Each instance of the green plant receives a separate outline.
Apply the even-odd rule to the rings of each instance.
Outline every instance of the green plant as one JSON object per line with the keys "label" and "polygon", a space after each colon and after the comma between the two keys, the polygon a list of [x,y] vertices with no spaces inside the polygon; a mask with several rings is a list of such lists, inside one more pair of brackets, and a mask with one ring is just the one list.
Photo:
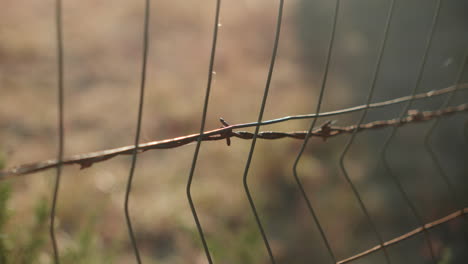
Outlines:
{"label": "green plant", "polygon": [[[21,221],[20,225],[14,226],[11,220],[15,212],[9,208],[9,203],[11,199],[11,194],[14,187],[10,182],[0,182],[0,264],[21,264],[44,263],[44,259],[52,259],[48,239],[48,222],[50,209],[48,204],[48,200],[45,196],[39,199],[34,208],[34,218],[30,226],[27,225],[27,221]],[[77,236],[77,241],[73,243],[75,246],[65,249],[61,254],[61,263],[111,263],[113,251],[110,253],[95,249],[98,248],[97,239],[95,235],[96,217],[91,217]],[[4,165],[4,158],[0,155],[0,170]],[[50,257],[41,258],[42,254]]]}
{"label": "green plant", "polygon": [[10,195],[10,188],[7,184],[4,184],[0,185],[0,263],[8,263],[8,248],[7,244],[8,237],[5,232],[5,227],[9,217],[9,211],[7,207],[7,201]]}

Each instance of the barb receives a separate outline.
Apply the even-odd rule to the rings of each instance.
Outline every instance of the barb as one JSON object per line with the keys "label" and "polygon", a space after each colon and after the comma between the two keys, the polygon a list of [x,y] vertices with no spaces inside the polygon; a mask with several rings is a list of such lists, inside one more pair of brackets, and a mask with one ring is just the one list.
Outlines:
{"label": "barb", "polygon": [[58,121],[59,143],[56,166],[56,172],[50,216],[50,238],[51,238],[54,256],[54,263],[59,264],[60,260],[57,242],[55,234],[55,229],[56,209],[60,182],[62,171],[64,151],[64,116],[63,112],[64,108],[64,87],[63,83],[64,67],[63,50],[62,7],[62,0],[56,0],[55,5],[56,38],[57,44],[58,89]]}
{"label": "barb", "polygon": [[[396,134],[398,127],[394,127],[390,133],[388,137],[384,143],[379,155],[384,167],[387,172],[388,176],[392,179],[409,208],[412,212],[420,226],[424,223],[422,218],[418,212],[416,207],[409,197],[402,185],[400,180],[397,175],[394,174],[390,167],[390,163],[388,162],[387,151],[390,144]],[[432,22],[431,26],[426,43],[421,63],[416,80],[415,86],[412,91],[412,95],[415,95],[420,86],[425,70],[427,64],[427,60],[429,52],[431,48],[436,27],[438,22],[441,6],[441,0],[438,0],[435,6],[435,10],[432,18]],[[424,231],[424,235],[431,257],[433,263],[436,263],[436,259],[431,240],[428,231]],[[408,103],[404,106],[400,116],[402,119],[406,112],[411,106],[414,101],[412,98]]]}
{"label": "barb", "polygon": [[[292,169],[294,178],[305,201],[308,209],[319,231],[321,237],[324,242],[326,248],[331,259],[335,263],[336,261],[336,257],[327,238],[322,226],[316,214],[311,202],[299,177],[297,170],[298,165],[307,145],[309,139],[319,117],[315,117],[311,123],[295,161]],[[336,30],[340,5],[340,0],[337,0],[335,7],[332,27],[327,54],[324,72],[319,96],[315,113],[318,114],[320,111],[321,107],[326,85],[327,84],[329,68],[332,53]],[[322,125],[322,130],[329,126],[330,122],[325,124],[327,125]]]}
{"label": "barb", "polygon": [[[398,237],[383,243],[383,246],[386,247],[392,246],[412,237],[443,224],[456,219],[462,216],[466,216],[468,213],[468,208],[464,208],[448,215],[435,221],[428,223],[413,230]],[[374,247],[353,256],[343,260],[336,263],[338,264],[344,264],[356,260],[373,253],[382,249],[382,245],[378,245]]]}
{"label": "barb", "polygon": [[[363,105],[316,114],[310,114],[290,116],[259,122],[254,122],[232,125],[204,132],[204,136],[203,140],[219,140],[219,135],[224,134],[230,135],[229,131],[236,129],[253,127],[258,125],[263,126],[295,120],[300,120],[321,117],[328,117],[361,111],[367,108],[370,109],[383,107],[402,103],[410,101],[421,100],[439,96],[456,91],[465,93],[468,88],[468,83],[464,83],[457,86],[452,86],[441,89],[414,95],[406,96],[385,101],[375,103],[368,105]],[[119,155],[133,154],[134,146],[125,146],[117,148],[90,153],[77,155],[64,159],[63,165],[78,164],[83,169],[91,166],[95,163],[107,160]],[[0,181],[11,176],[28,174],[52,168],[58,167],[58,160],[47,160],[45,161],[20,165],[5,171],[0,171]],[[182,146],[196,141],[200,134],[193,134],[159,141],[155,141],[139,144],[138,153],[153,149],[161,149],[172,148]],[[465,135],[468,139],[468,134]]]}
{"label": "barb", "polygon": [[219,20],[221,0],[216,0],[216,7],[212,43],[208,73],[208,79],[207,83],[202,116],[201,120],[199,137],[196,139],[197,143],[194,154],[186,188],[186,192],[192,214],[194,218],[203,246],[207,259],[210,264],[213,263],[206,240],[204,234],[202,227],[197,214],[191,194],[191,186],[198,157],[199,152],[203,136],[203,132],[205,127],[206,118],[212,82],[213,74],[214,62],[216,50],[217,38],[219,26]]}
{"label": "barb", "polygon": [[[376,237],[382,249],[387,263],[391,263],[389,255],[383,243],[384,243],[383,239],[375,224],[360,195],[357,189],[349,176],[344,164],[344,159],[346,155],[354,141],[357,135],[358,130],[360,126],[363,122],[366,116],[368,111],[368,106],[362,113],[358,123],[343,151],[339,159],[339,164],[346,181],[347,181],[351,188],[362,210]],[[370,105],[374,93],[378,75],[380,71],[381,62],[382,62],[383,55],[387,46],[388,33],[392,19],[394,8],[394,0],[390,0],[390,6],[388,12],[386,21],[384,34],[381,45],[379,49],[379,53],[374,72],[370,90],[368,96],[366,106]]]}
{"label": "barb", "polygon": [[[366,124],[361,124],[357,130],[359,132],[366,130],[379,129],[389,127],[399,127],[408,124],[421,122],[458,113],[468,112],[468,104],[463,104],[455,107],[450,107],[433,111],[426,111],[410,110],[409,115],[403,118],[398,118],[387,120],[374,121]],[[82,170],[95,164],[115,157],[121,155],[131,155],[135,149],[134,145],[73,156],[63,159],[63,165],[67,165],[78,164]],[[0,172],[0,180],[4,180],[16,176],[29,174],[58,167],[58,160],[48,160],[29,164],[25,164],[9,169]],[[189,144],[197,141],[201,134],[193,134],[176,138],[139,144],[137,152],[141,153],[149,150],[174,148]],[[231,125],[231,126],[210,131],[203,133],[201,141],[208,141],[225,140],[233,137],[248,140],[254,137],[254,133],[243,131],[231,131],[236,127],[241,125]],[[330,122],[326,122],[318,128],[313,130],[309,135],[311,137],[318,137],[324,140],[343,134],[348,134],[353,133],[356,129],[355,125],[343,127],[335,126],[331,126]],[[304,139],[309,131],[299,131],[286,133],[282,132],[265,131],[257,133],[257,137],[262,139],[271,140],[286,138],[300,139]],[[468,121],[465,129],[468,131]]]}
{"label": "barb", "polygon": [[145,3],[144,28],[143,37],[143,53],[142,55],[143,59],[142,64],[141,79],[139,95],[138,117],[137,118],[135,141],[134,146],[131,152],[132,156],[131,167],[129,173],[126,190],[124,204],[124,209],[126,220],[126,222],[131,242],[134,254],[136,258],[138,264],[142,263],[136,240],[131,221],[129,210],[129,198],[131,190],[137,158],[137,155],[139,147],[139,140],[140,136],[142,119],[145,89],[146,73],[147,62],[148,54],[149,30],[150,2],[150,0],[146,0]]}
{"label": "barb", "polygon": [[270,259],[271,263],[275,264],[275,260],[265,232],[263,228],[258,214],[252,197],[250,193],[248,184],[247,179],[249,170],[255,147],[260,127],[260,124],[263,118],[263,115],[268,95],[271,81],[276,59],[281,29],[284,0],[279,0],[279,4],[275,37],[269,70],[263,95],[257,123],[258,123],[255,127],[255,132],[253,136],[250,150],[248,156],[243,176],[243,183],[245,192],[247,196],[248,200],[256,221],[258,227],[261,234]]}

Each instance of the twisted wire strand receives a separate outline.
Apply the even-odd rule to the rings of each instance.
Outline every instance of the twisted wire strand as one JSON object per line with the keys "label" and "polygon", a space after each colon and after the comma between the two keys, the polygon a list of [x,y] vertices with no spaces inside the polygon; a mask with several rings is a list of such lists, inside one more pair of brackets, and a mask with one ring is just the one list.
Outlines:
{"label": "twisted wire strand", "polygon": [[[315,124],[320,115],[320,108],[326,80],[323,83],[319,98],[317,109],[315,115],[306,115],[287,117],[285,119],[262,122],[263,113],[267,98],[276,56],[280,33],[283,4],[283,0],[280,0],[277,31],[270,68],[258,120],[256,123],[241,124],[236,127],[227,125],[216,132],[203,133],[204,129],[211,83],[214,55],[216,46],[217,22],[215,24],[215,29],[208,82],[200,133],[192,137],[171,142],[185,143],[176,146],[187,144],[189,138],[197,143],[187,186],[187,194],[191,208],[209,263],[213,263],[191,198],[190,189],[200,147],[202,141],[224,139],[228,140],[232,137],[244,139],[253,139],[243,178],[246,193],[272,262],[275,263],[267,238],[263,229],[247,184],[247,177],[257,138],[270,139],[275,139],[287,137],[304,139],[302,148],[293,169],[297,183],[307,201],[308,199],[297,175],[296,167],[310,137],[315,136],[326,138],[345,133],[352,133],[351,139],[341,157],[342,170],[346,174],[343,162],[344,156],[352,143],[357,132],[367,129],[393,126],[395,131],[401,125],[414,122],[430,120],[435,118],[435,121],[427,132],[425,138],[426,147],[448,187],[452,190],[453,186],[443,170],[432,147],[430,140],[434,129],[439,124],[439,117],[452,113],[466,111],[466,104],[455,109],[447,107],[451,99],[459,89],[460,78],[443,104],[439,112],[421,117],[421,112],[410,114],[408,120],[402,115],[399,119],[392,122],[362,124],[368,110],[374,107],[380,107],[384,105],[370,104],[371,99],[379,66],[377,66],[373,85],[369,94],[368,103],[362,108],[351,107],[349,112],[364,110],[358,125],[343,128],[333,127],[328,123],[314,131]],[[69,163],[64,163],[64,108],[63,67],[62,6],[61,0],[56,0],[57,57],[58,61],[58,110],[59,144],[57,158],[49,167],[40,169],[57,168],[50,217],[50,234],[53,246],[54,258],[54,263],[59,263],[59,253],[54,228],[59,187],[63,164],[79,163],[84,168],[91,166],[95,162],[106,160],[120,154],[132,154],[132,160],[125,197],[125,214],[129,233],[137,262],[141,263],[140,257],[131,223],[128,205],[134,171],[136,166],[137,154],[152,148],[142,149],[139,141],[141,126],[145,85],[148,47],[149,14],[150,1],[146,0],[145,12],[142,77],[141,81],[137,128],[134,147],[111,156],[95,158],[91,161],[76,161]],[[307,118],[313,118],[309,131],[305,131],[285,133],[281,132],[259,132],[260,126],[286,121]],[[415,93],[419,86],[430,46],[440,7],[439,1],[430,39],[423,59],[423,63],[417,83],[406,109],[410,107],[413,101],[417,99]],[[255,133],[243,132],[233,132],[231,129],[256,126]],[[435,226],[427,224],[421,226],[418,232],[429,234],[427,230]],[[217,0],[216,22],[219,18],[219,7],[221,0]],[[325,242],[335,261],[335,259],[324,234],[321,230]],[[318,221],[309,202],[308,203],[312,215],[318,224]],[[385,164],[385,152],[389,144],[385,144],[383,150],[383,159]],[[390,244],[386,242],[379,246],[384,250]],[[460,215],[466,215],[466,208],[460,210]],[[341,114],[329,112],[322,116]],[[438,225],[444,223],[455,218],[455,217],[436,224]],[[9,174],[0,173],[0,179]],[[434,256],[431,245],[429,245],[433,260]],[[21,174],[30,173],[38,170],[18,173]],[[457,195],[454,191],[453,195],[456,201]],[[399,184],[400,190],[404,189]],[[328,72],[328,60],[326,70]]]}
{"label": "twisted wire strand", "polygon": [[[394,127],[384,143],[380,153],[380,160],[382,161],[384,169],[393,181],[403,198],[415,217],[419,226],[423,226],[424,222],[416,207],[409,197],[400,180],[393,172],[388,161],[388,149],[391,142],[396,134],[398,127]],[[430,30],[424,50],[424,52],[415,85],[411,95],[415,95],[421,83],[427,62],[428,55],[431,48],[436,27],[438,22],[441,6],[441,0],[437,0]],[[425,228],[423,234],[433,262],[436,263],[436,259],[429,233]],[[414,100],[412,99],[405,104],[399,118],[403,118],[405,114],[411,106]]]}
{"label": "twisted wire strand", "polygon": [[[255,131],[246,163],[244,172],[243,177],[243,181],[244,189],[257,224],[258,228],[260,232],[269,256],[271,263],[275,264],[275,260],[265,232],[260,220],[259,216],[252,197],[249,190],[248,181],[247,183],[248,174],[256,143],[258,132],[259,134],[260,124],[255,126]],[[269,91],[271,81],[276,59],[281,29],[284,0],[279,0],[279,4],[275,37],[269,70],[263,95],[257,123],[260,123],[262,120],[265,107]]]}
{"label": "twisted wire strand", "polygon": [[[382,249],[385,258],[387,263],[391,263],[389,255],[384,245],[384,241],[362,199],[362,198],[353,182],[350,178],[344,164],[344,159],[346,155],[354,141],[357,135],[358,129],[356,129],[352,134],[341,155],[339,159],[339,164],[342,172],[346,180],[350,186],[360,206],[366,217],[367,221],[370,225]],[[379,49],[379,53],[375,68],[372,81],[367,100],[366,105],[370,104],[373,97],[378,76],[380,69],[383,56],[385,52],[387,46],[388,34],[393,14],[395,4],[395,0],[390,0],[390,6],[387,15],[384,34],[381,45]],[[362,124],[368,112],[368,108],[365,108],[362,113],[357,126],[358,127]]]}
{"label": "twisted wire strand", "polygon": [[[326,141],[329,138],[348,133],[352,133],[356,130],[359,132],[370,129],[379,129],[389,127],[398,127],[409,124],[431,120],[437,117],[444,117],[455,114],[459,114],[468,111],[468,104],[461,104],[461,105],[433,111],[427,111],[409,110],[407,117],[384,120],[380,120],[371,122],[366,124],[362,124],[358,127],[355,125],[343,127],[337,126],[331,126],[332,121],[328,121],[312,131],[309,136],[319,137]],[[253,133],[245,131],[233,131],[234,128],[241,127],[246,124],[239,124],[204,132],[203,137],[199,134],[195,134],[159,141],[155,141],[139,144],[138,153],[156,149],[166,149],[180,147],[197,141],[200,136],[205,141],[226,140],[233,137],[248,140],[254,137]],[[79,165],[81,169],[85,169],[91,166],[95,163],[102,162],[120,155],[130,155],[134,153],[135,145],[123,147],[95,152],[76,155],[63,159],[62,165],[70,165],[75,164]],[[8,179],[16,176],[25,175],[50,169],[58,166],[58,161],[54,159],[44,161],[20,165],[0,172],[0,181]],[[307,131],[284,132],[264,131],[257,134],[258,138],[270,140],[284,138],[306,139]]]}
{"label": "twisted wire strand", "polygon": [[[310,119],[318,117],[328,117],[362,111],[367,107],[369,109],[374,109],[392,105],[400,104],[412,100],[420,100],[432,98],[453,92],[456,88],[458,92],[466,92],[468,89],[468,83],[464,83],[457,86],[450,86],[442,89],[411,95],[401,97],[368,105],[361,105],[343,109],[319,113],[320,114],[308,114],[289,116],[258,122],[254,122],[224,126],[224,127],[204,132],[204,140],[210,140],[214,136],[228,134],[234,129],[254,127],[258,125],[263,126],[296,120]],[[106,160],[122,154],[129,154],[133,153],[134,145],[76,155],[63,159],[63,165],[78,164],[83,168],[91,167],[94,163]],[[4,180],[13,176],[23,175],[57,167],[58,163],[58,159],[53,159],[44,161],[19,165],[6,170],[0,171],[0,180]],[[199,134],[193,134],[191,135],[183,136],[164,140],[147,142],[139,144],[138,153],[153,149],[173,148],[188,144],[198,139]],[[463,109],[455,110],[455,112],[465,110]]]}
{"label": "twisted wire strand", "polygon": [[125,196],[124,205],[124,209],[127,227],[132,247],[137,263],[141,264],[142,262],[132,225],[129,210],[129,200],[135,169],[136,168],[137,154],[139,150],[139,141],[140,137],[142,120],[144,99],[146,78],[146,72],[148,56],[149,29],[150,7],[150,0],[145,0],[144,28],[143,39],[142,69],[141,70],[141,80],[139,92],[138,114],[137,118],[136,131],[134,147],[132,151],[132,156],[131,165],[127,182]]}
{"label": "twisted wire strand", "polygon": [[[298,165],[306,147],[311,134],[316,124],[318,117],[314,117],[308,130],[300,150],[297,156],[292,169],[294,178],[306,203],[308,209],[312,217],[314,222],[318,229],[321,237],[326,247],[332,261],[336,263],[337,259],[326,236],[325,232],[316,214],[311,202],[299,177],[297,170]],[[340,0],[337,0],[336,3],[333,18],[333,22],[332,27],[327,54],[324,73],[322,79],[321,87],[316,109],[315,114],[319,115],[327,82],[329,69],[333,47],[334,42],[339,11],[340,5]]]}
{"label": "twisted wire strand", "polygon": [[201,144],[203,138],[207,113],[211,88],[213,75],[214,62],[216,51],[219,20],[221,0],[216,0],[216,7],[212,43],[208,73],[208,77],[202,115],[199,136],[196,141],[197,141],[191,166],[187,183],[186,189],[186,193],[187,197],[193,217],[197,227],[198,232],[202,242],[206,257],[209,263],[213,263],[211,255],[204,234],[203,229],[199,220],[195,207],[191,194],[191,190],[192,182],[200,148]]}
{"label": "twisted wire strand", "polygon": [[60,259],[57,241],[55,233],[55,229],[56,211],[60,181],[62,172],[64,151],[64,79],[64,69],[63,46],[63,32],[62,9],[62,0],[55,0],[55,17],[57,52],[58,84],[58,100],[57,104],[58,110],[58,125],[59,143],[57,155],[57,162],[55,179],[50,216],[50,226],[49,230],[52,243],[54,262],[56,264],[60,263]]}

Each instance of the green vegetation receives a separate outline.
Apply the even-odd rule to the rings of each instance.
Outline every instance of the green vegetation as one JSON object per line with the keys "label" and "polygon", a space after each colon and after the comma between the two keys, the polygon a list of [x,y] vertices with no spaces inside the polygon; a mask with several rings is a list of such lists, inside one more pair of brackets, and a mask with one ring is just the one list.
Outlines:
{"label": "green vegetation", "polygon": [[[49,208],[47,199],[43,198],[38,201],[35,208],[33,224],[24,228],[14,229],[9,229],[9,221],[15,212],[7,206],[11,192],[11,185],[3,183],[0,186],[0,263],[5,264],[17,264],[48,263],[42,259],[51,259],[52,253],[50,249],[48,232],[49,228]],[[77,240],[74,246],[66,249],[61,254],[61,263],[112,263],[112,256],[98,249],[96,234],[94,231],[95,221],[93,220],[88,222],[77,236]]]}
{"label": "green vegetation", "polygon": [[[41,197],[35,205],[34,212],[31,216],[33,220],[31,224],[25,226],[13,225],[12,220],[15,213],[14,209],[10,207],[9,203],[11,199],[12,189],[12,184],[5,182],[0,182],[0,263],[5,264],[20,264],[49,263],[51,259],[52,255],[49,239],[49,218],[50,210],[47,197]],[[97,239],[95,231],[96,220],[93,217],[82,229],[77,235],[77,241],[74,241],[73,246],[64,250],[61,254],[61,263],[87,263],[112,263],[112,254],[108,254],[104,251],[98,250]],[[0,170],[3,163],[0,158]],[[26,225],[27,221],[22,221],[22,224]]]}
{"label": "green vegetation", "polygon": [[[144,7],[141,1],[116,0],[64,2],[65,106],[65,156],[130,145],[134,142],[140,74]],[[51,1],[6,1],[1,9],[0,69],[0,166],[12,167],[20,164],[56,158],[57,149],[57,68],[54,10]],[[158,1],[152,9],[149,54],[141,142],[166,139],[196,133],[199,129],[213,29],[214,1]],[[130,158],[122,155],[80,171],[77,165],[64,168],[59,193],[56,228],[62,263],[134,263],[123,208]],[[130,200],[130,213],[139,249],[145,264],[204,263],[204,254],[186,195],[187,177],[193,157],[195,143],[177,149],[148,151],[139,155]],[[232,125],[256,120],[269,66],[277,11],[277,1],[223,1],[217,50],[206,130],[218,128],[220,116]],[[191,188],[194,203],[215,263],[269,263],[268,256],[245,193],[242,178],[251,141],[234,138],[230,147],[223,141],[203,142]],[[329,262],[329,256],[306,203],[292,174],[292,167],[301,145],[300,139],[258,140],[249,173],[248,184],[277,263]],[[277,59],[264,119],[315,112],[323,75],[335,1],[287,1]],[[327,140],[311,139],[298,167],[299,177],[335,254],[341,259],[377,245],[375,235],[343,175],[338,162],[349,134]],[[388,5],[382,1],[343,1],[322,110],[331,111],[364,103],[369,90]],[[53,263],[49,232],[50,197],[55,171],[51,170],[0,182],[0,263]],[[418,224],[378,155],[390,128],[359,133],[345,158],[345,166],[379,231],[386,241],[414,229]],[[387,158],[394,176],[398,177],[424,222],[447,215],[454,207],[448,191],[423,144],[430,122],[401,128],[390,145]],[[410,94],[419,67],[433,8],[433,1],[400,1],[379,75],[373,103]],[[453,83],[465,45],[460,41],[467,24],[465,0],[445,6],[419,92],[441,89]],[[465,115],[455,115],[440,122],[432,139],[443,169],[461,194],[460,204],[468,205],[467,186],[468,126]],[[452,240],[452,257],[437,249],[437,258],[446,264],[468,259],[468,251],[458,249],[465,244],[456,240],[463,226],[447,224],[430,232],[438,249]],[[391,258],[401,257],[408,263],[429,262],[424,241],[414,237],[393,248]],[[308,129],[311,120],[297,120],[263,127],[263,131],[300,131]],[[365,122],[398,117],[402,108],[395,106],[370,110]],[[339,126],[355,125],[361,114],[355,113],[318,119],[317,126],[331,119]],[[444,97],[435,97],[426,103],[419,101],[412,108],[423,110],[437,109]],[[466,94],[460,91],[456,104],[466,103]],[[376,263],[365,258],[360,263]]]}

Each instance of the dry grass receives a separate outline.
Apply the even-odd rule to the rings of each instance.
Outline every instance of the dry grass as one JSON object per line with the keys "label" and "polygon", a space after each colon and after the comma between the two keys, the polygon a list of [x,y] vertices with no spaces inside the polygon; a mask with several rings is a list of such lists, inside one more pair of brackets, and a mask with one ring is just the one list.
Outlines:
{"label": "dry grass", "polygon": [[[86,0],[64,2],[65,72],[65,153],[69,155],[132,144],[136,125],[138,89],[140,80],[143,19],[143,1],[98,1]],[[56,117],[56,68],[52,1],[8,1],[2,3],[0,37],[0,127],[1,151],[6,154],[7,166],[55,157],[57,148]],[[198,132],[206,81],[214,12],[214,1],[178,1],[153,1],[152,10],[147,88],[143,120],[142,141],[158,140]],[[185,187],[194,145],[176,149],[153,151],[140,155],[131,199],[131,210],[137,238],[146,263],[206,263],[185,194]],[[218,117],[222,117],[231,123],[249,122],[256,119],[271,54],[277,4],[266,0],[244,1],[225,1],[221,11],[221,23],[213,89],[208,116],[207,129],[219,127]],[[230,148],[223,142],[203,143],[193,185],[193,196],[215,258],[220,263],[264,263],[267,258],[246,200],[241,178],[250,142],[235,140]],[[94,225],[96,250],[115,255],[115,263],[130,263],[133,259],[124,220],[123,201],[130,160],[126,158],[117,158],[83,171],[71,167],[64,170],[58,207],[58,238],[61,251],[78,246],[77,237],[89,219],[97,219]],[[249,180],[254,198],[260,207],[278,259],[290,259],[293,255],[323,257],[325,254],[290,172],[300,142],[286,141],[278,142],[259,142]],[[307,176],[304,181],[325,221],[325,229],[339,257],[345,257],[356,251],[375,244],[371,234],[366,231],[359,211],[347,186],[338,180],[335,150],[340,149],[346,139],[337,139],[328,144],[316,141],[311,143],[319,154],[306,153],[300,171]],[[265,119],[311,112],[314,106],[321,72],[315,72],[305,66],[297,23],[298,1],[287,1],[279,53]],[[39,196],[50,196],[54,172],[50,171],[15,180],[11,206],[15,211],[13,230],[30,222],[31,212]],[[358,178],[364,193],[372,196],[371,210],[380,214],[387,198],[365,187],[364,181],[373,169],[363,166],[370,154],[363,153],[369,143],[363,139],[361,148],[354,150],[348,163],[350,175],[366,175]],[[334,75],[330,82],[331,95],[327,94],[325,109],[337,108],[350,103],[346,80],[341,75]],[[304,129],[309,123],[303,121],[273,126],[279,130]],[[39,263],[46,263],[50,258],[50,248],[46,248]],[[360,243],[350,245],[347,241],[354,240],[356,232],[364,235]],[[319,246],[309,251],[307,246],[314,243]]]}

